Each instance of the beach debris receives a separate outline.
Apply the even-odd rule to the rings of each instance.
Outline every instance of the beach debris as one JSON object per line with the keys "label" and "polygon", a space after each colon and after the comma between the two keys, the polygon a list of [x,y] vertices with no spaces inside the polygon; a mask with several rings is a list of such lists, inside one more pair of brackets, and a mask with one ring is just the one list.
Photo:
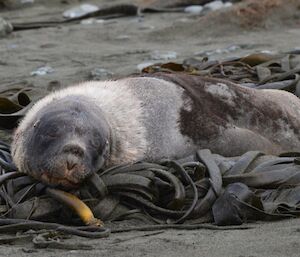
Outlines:
{"label": "beach debris", "polygon": [[13,27],[11,23],[1,17],[0,18],[0,38],[3,37],[4,37],[9,34],[13,31]]}
{"label": "beach debris", "polygon": [[90,79],[95,80],[101,80],[111,78],[114,74],[114,73],[106,69],[102,68],[94,68],[94,69],[90,71]]}
{"label": "beach debris", "polygon": [[197,15],[201,14],[202,10],[203,10],[203,6],[199,5],[193,5],[185,7],[184,12],[195,15]]}
{"label": "beach debris", "polygon": [[42,76],[53,73],[54,71],[54,69],[50,66],[44,66],[40,67],[36,70],[30,73],[31,76]]}
{"label": "beach debris", "polygon": [[203,6],[203,11],[207,12],[210,11],[214,11],[224,8],[231,7],[232,5],[232,3],[230,2],[223,3],[222,1],[216,0],[218,1],[213,1],[208,3]]}
{"label": "beach debris", "polygon": [[78,18],[84,16],[88,14],[99,10],[100,9],[98,6],[91,4],[81,4],[83,5],[76,6],[72,8],[67,10],[63,13],[63,17],[66,18]]}
{"label": "beach debris", "polygon": [[174,51],[162,51],[156,50],[151,53],[150,58],[153,60],[165,60],[176,59],[177,57],[177,53]]}
{"label": "beach debris", "polygon": [[[250,151],[239,157],[225,157],[211,153],[209,149],[203,149],[186,158],[179,160],[166,160],[155,163],[141,162],[116,166],[101,172],[101,174],[94,173],[88,181],[72,194],[40,184],[44,189],[38,190],[37,181],[19,172],[5,172],[0,175],[0,184],[6,187],[6,193],[2,193],[1,198],[14,199],[19,205],[38,198],[48,201],[53,198],[61,204],[53,206],[48,205],[44,212],[48,214],[39,222],[27,218],[43,208],[38,200],[34,209],[30,208],[16,209],[9,214],[9,218],[0,219],[1,225],[26,223],[27,227],[31,229],[58,229],[62,232],[97,238],[107,237],[109,230],[102,227],[102,221],[98,219],[105,214],[107,220],[118,221],[135,218],[138,213],[147,225],[155,220],[164,225],[168,219],[170,224],[193,224],[194,219],[203,218],[203,222],[214,222],[218,225],[239,225],[250,220],[276,220],[284,218],[299,216],[299,176],[300,172],[299,159],[300,153],[285,153],[279,156],[266,155],[258,151]],[[48,223],[58,206],[63,214],[71,208],[75,213],[67,212],[73,216],[66,221],[71,225],[75,215],[80,217],[82,221],[88,227],[69,227],[52,223]],[[10,157],[9,145],[0,141],[0,164],[2,170],[12,162],[4,158]],[[18,226],[11,226],[9,231],[4,227],[0,227],[0,232],[18,232]],[[59,217],[55,217],[56,222],[60,221]],[[83,233],[88,231],[96,233]],[[34,188],[30,193],[29,188]]]}
{"label": "beach debris", "polygon": [[46,193],[58,201],[64,204],[70,208],[74,210],[74,212],[78,215],[85,225],[87,225],[92,226],[90,225],[99,226],[103,226],[103,222],[99,219],[95,218],[90,208],[82,201],[77,197],[74,195],[64,191],[52,188],[46,188]]}
{"label": "beach debris", "polygon": [[46,95],[47,91],[43,89],[35,87],[31,84],[26,81],[21,81],[6,85],[3,85],[3,87],[0,91],[0,129],[11,129],[15,127],[18,122],[24,115],[32,105],[32,103],[36,101]]}

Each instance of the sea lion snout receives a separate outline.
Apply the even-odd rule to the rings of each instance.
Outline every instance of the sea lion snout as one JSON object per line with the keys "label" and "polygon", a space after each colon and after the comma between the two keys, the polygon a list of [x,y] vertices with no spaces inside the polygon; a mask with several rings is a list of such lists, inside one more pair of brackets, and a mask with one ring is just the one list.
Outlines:
{"label": "sea lion snout", "polygon": [[79,186],[84,180],[92,174],[92,170],[89,164],[89,161],[85,159],[83,149],[79,147],[72,147],[68,146],[68,151],[63,153],[59,151],[56,156],[52,156],[46,164],[46,162],[40,163],[40,172],[35,173],[30,175],[35,175],[36,178],[47,184],[54,186],[62,186],[66,188],[75,188]]}
{"label": "sea lion snout", "polygon": [[79,157],[83,157],[84,156],[84,152],[85,152],[82,146],[75,144],[67,144],[63,146],[62,152],[68,154],[72,154]]}

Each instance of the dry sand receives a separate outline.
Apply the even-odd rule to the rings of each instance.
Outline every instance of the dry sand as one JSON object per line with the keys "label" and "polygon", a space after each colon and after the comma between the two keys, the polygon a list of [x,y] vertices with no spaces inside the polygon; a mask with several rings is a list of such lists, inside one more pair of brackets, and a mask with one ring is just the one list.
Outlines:
{"label": "dry sand", "polygon": [[[243,12],[229,11],[223,14],[213,14],[201,18],[181,13],[148,14],[143,17],[129,17],[110,20],[102,24],[61,26],[57,27],[15,32],[0,41],[0,85],[7,87],[14,86],[24,80],[38,87],[48,88],[50,84],[65,86],[91,78],[90,73],[95,68],[107,69],[117,77],[136,72],[138,64],[145,62],[165,62],[166,60],[153,60],[152,51],[176,51],[177,57],[171,61],[181,61],[186,58],[194,56],[198,52],[225,48],[232,45],[242,46],[231,52],[215,54],[209,57],[217,59],[227,56],[238,56],[260,50],[277,51],[286,51],[300,46],[300,20],[299,1],[263,0],[266,4],[265,9],[250,8],[250,17],[243,19]],[[93,240],[74,237],[67,242],[79,242],[91,245],[96,249],[89,251],[73,251],[46,249],[33,249],[32,245],[26,244],[1,246],[0,256],[77,256],[197,256],[263,257],[300,256],[300,226],[300,219],[277,222],[250,224],[255,228],[250,230],[220,231],[199,230],[195,231],[163,231],[159,234],[152,232],[133,232],[113,235],[109,238]],[[16,22],[48,19],[60,17],[63,10],[70,8],[71,4],[64,4],[60,2],[76,3],[84,1],[37,1],[32,7],[0,12],[0,16]],[[53,67],[54,72],[43,76],[33,76],[29,73],[44,65]],[[114,4],[122,1],[88,1],[92,3],[109,2]],[[269,17],[257,20],[262,15]],[[106,74],[103,79],[111,76]]]}

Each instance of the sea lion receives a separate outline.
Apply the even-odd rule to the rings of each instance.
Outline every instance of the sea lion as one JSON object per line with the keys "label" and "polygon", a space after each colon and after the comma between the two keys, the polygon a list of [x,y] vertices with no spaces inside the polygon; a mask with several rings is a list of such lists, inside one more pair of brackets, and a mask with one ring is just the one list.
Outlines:
{"label": "sea lion", "polygon": [[12,146],[13,160],[18,169],[48,184],[69,187],[76,187],[93,172],[105,167],[142,160],[153,161],[163,158],[180,158],[191,154],[198,148],[209,148],[212,152],[228,156],[240,155],[249,150],[259,150],[271,154],[277,154],[283,151],[300,151],[299,131],[300,127],[300,100],[295,96],[286,92],[274,90],[258,90],[242,87],[234,83],[196,76],[179,74],[159,74],[152,76],[130,77],[114,81],[94,82],[85,82],[50,94],[36,103],[21,122],[14,135]]}

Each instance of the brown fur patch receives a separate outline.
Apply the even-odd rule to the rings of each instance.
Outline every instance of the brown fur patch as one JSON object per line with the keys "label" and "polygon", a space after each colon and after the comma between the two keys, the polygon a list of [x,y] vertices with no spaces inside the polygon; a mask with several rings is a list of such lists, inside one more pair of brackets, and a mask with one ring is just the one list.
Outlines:
{"label": "brown fur patch", "polygon": [[[272,141],[276,141],[275,136],[284,130],[283,126],[287,126],[299,139],[299,133],[300,123],[298,119],[285,110],[274,100],[265,98],[263,91],[245,88],[231,82],[218,79],[182,74],[155,73],[149,75],[170,81],[186,89],[184,97],[190,97],[193,101],[191,110],[182,109],[180,122],[181,134],[191,137],[196,144],[203,140],[211,140],[221,135],[224,130],[229,127],[238,127],[248,129]],[[226,85],[229,93],[231,93],[230,101],[224,101],[220,95],[214,94],[206,89],[211,85],[215,87],[218,85],[222,86]]]}

